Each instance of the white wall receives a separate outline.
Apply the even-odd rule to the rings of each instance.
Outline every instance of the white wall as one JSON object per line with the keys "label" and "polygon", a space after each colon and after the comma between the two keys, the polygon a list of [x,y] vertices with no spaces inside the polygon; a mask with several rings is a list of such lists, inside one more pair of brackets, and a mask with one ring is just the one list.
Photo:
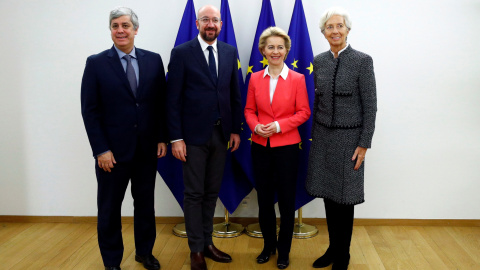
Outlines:
{"label": "white wall", "polygon": [[[318,54],[329,48],[318,27],[318,18],[325,9],[333,5],[341,5],[349,10],[353,19],[353,28],[349,36],[351,47],[370,54],[374,60],[378,93],[377,127],[372,148],[367,154],[366,175],[366,202],[356,208],[356,218],[480,219],[480,168],[478,160],[480,153],[480,54],[477,47],[480,42],[480,2],[472,0],[338,1],[303,0],[314,53]],[[125,5],[132,7],[140,17],[140,30],[135,42],[138,47],[159,52],[167,66],[186,1],[141,0],[135,1],[47,0],[27,1],[1,0],[0,5],[1,15],[0,116],[0,215],[31,215],[96,216],[96,183],[93,160],[80,113],[80,83],[86,58],[112,46],[108,26],[108,13],[114,6]],[[261,5],[261,0],[229,0],[243,69],[246,72]],[[182,211],[159,176],[156,191],[156,215],[161,216],[183,216]],[[271,0],[277,25],[288,31],[294,0]],[[323,201],[317,199],[304,207],[304,217],[324,217]],[[255,193],[251,194],[247,204],[236,211],[233,216],[257,216]],[[124,215],[131,216],[133,212],[131,195],[127,192],[123,210]],[[220,7],[220,0],[195,0],[196,8],[210,3]],[[223,209],[219,201],[216,214],[221,217]]]}

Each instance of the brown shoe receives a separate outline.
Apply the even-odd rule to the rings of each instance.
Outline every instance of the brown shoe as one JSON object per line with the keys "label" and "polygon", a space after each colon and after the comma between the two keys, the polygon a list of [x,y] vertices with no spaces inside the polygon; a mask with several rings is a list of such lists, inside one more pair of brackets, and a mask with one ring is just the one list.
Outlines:
{"label": "brown shoe", "polygon": [[207,270],[207,266],[205,261],[203,252],[191,252],[190,254],[191,266],[191,270]]}
{"label": "brown shoe", "polygon": [[204,248],[204,256],[209,258],[217,262],[228,263],[232,261],[232,260],[231,256],[219,250],[212,244],[213,245],[209,245]]}

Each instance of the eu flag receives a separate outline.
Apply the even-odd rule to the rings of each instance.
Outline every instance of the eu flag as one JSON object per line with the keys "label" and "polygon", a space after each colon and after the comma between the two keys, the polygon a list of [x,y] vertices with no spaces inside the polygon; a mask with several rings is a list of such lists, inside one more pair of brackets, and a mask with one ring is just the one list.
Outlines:
{"label": "eu flag", "polygon": [[[225,207],[230,213],[234,212],[244,197],[250,193],[253,187],[240,165],[236,157],[238,150],[233,153],[229,152],[228,151],[222,185],[219,193],[219,197]],[[219,40],[229,44],[237,48],[237,45],[232,20],[229,7],[228,0],[221,0],[221,17],[223,24],[222,29],[218,37]],[[237,55],[239,87],[242,91],[245,88],[243,78],[238,52],[237,50]],[[240,145],[248,143],[248,141],[241,139],[242,143]]]}
{"label": "eu flag", "polygon": [[[313,53],[310,40],[303,7],[301,0],[296,0],[288,33],[292,42],[290,51],[285,62],[289,67],[291,69],[305,76],[306,83],[310,106],[313,110],[314,92]],[[307,174],[308,164],[308,159],[311,142],[311,137],[312,117],[298,128],[302,139],[300,146],[301,151],[299,161],[299,170],[297,182],[297,191],[295,207],[297,209],[314,199],[314,198],[307,194],[305,187],[305,182]]]}
{"label": "eu flag", "polygon": [[[259,19],[253,44],[248,68],[245,82],[245,86],[242,90],[242,102],[243,108],[245,107],[249,80],[252,73],[262,70],[268,65],[268,61],[263,56],[258,49],[258,43],[261,33],[267,28],[271,26],[275,26],[274,18],[270,0],[263,0]],[[243,123],[243,129],[241,135],[241,141],[240,148],[236,151],[237,153],[236,157],[241,165],[244,171],[253,185],[255,185],[254,181],[252,164],[251,161],[251,139],[252,133],[247,125]]]}
{"label": "eu flag", "polygon": [[[171,145],[168,145],[168,152],[166,156],[158,160],[157,166],[157,170],[171,191],[177,201],[183,210],[183,200],[184,196],[183,193],[184,189],[183,178],[182,163],[171,154]],[[196,27],[196,18],[193,0],[188,0],[184,12],[174,46],[177,46],[196,37],[198,35],[198,31]],[[167,74],[167,81],[168,79],[168,72]]]}

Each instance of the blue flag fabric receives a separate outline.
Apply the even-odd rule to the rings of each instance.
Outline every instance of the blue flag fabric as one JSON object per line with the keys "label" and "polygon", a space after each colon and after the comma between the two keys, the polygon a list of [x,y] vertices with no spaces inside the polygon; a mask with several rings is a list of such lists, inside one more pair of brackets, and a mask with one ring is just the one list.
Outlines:
{"label": "blue flag fabric", "polygon": [[[232,154],[229,150],[227,156],[224,174],[220,191],[219,197],[225,207],[230,213],[234,212],[245,196],[249,194],[253,188],[251,183],[241,167],[235,155],[238,150]],[[219,40],[229,44],[237,48],[237,45],[232,20],[229,7],[228,0],[221,0],[221,18],[223,22],[222,29],[218,37]],[[242,91],[245,87],[240,62],[237,52],[239,87]],[[247,141],[241,139],[241,143],[240,145],[249,143]],[[242,122],[245,122],[244,118]]]}
{"label": "blue flag fabric", "polygon": [[[184,189],[182,165],[181,161],[173,157],[170,144],[169,143],[167,155],[165,157],[158,159],[157,170],[171,191],[177,201],[183,210],[183,200],[184,196],[183,193]],[[174,46],[177,46],[196,37],[198,35],[198,31],[196,27],[196,18],[193,0],[188,0],[184,12]],[[167,74],[167,80],[168,78],[168,72]]]}
{"label": "blue flag fabric", "polygon": [[[263,0],[254,40],[245,82],[245,86],[242,92],[242,106],[245,107],[248,90],[248,84],[252,73],[259,71],[265,68],[268,64],[267,60],[263,56],[258,49],[258,43],[261,33],[267,28],[271,26],[275,26],[274,18],[270,0]],[[241,135],[241,141],[240,148],[236,151],[237,155],[236,156],[243,169],[254,187],[254,181],[251,157],[251,140],[252,132],[243,120],[243,127]]]}
{"label": "blue flag fabric", "polygon": [[[310,106],[313,110],[314,92],[313,53],[303,7],[301,0],[296,0],[288,33],[292,42],[290,51],[285,62],[289,68],[304,75],[305,77],[306,83]],[[305,187],[305,182],[307,174],[308,164],[308,159],[311,142],[311,130],[313,117],[310,117],[310,119],[299,127],[299,131],[302,139],[300,146],[301,151],[299,161],[299,170],[297,182],[296,205],[295,203],[296,210],[315,198],[307,194]]]}

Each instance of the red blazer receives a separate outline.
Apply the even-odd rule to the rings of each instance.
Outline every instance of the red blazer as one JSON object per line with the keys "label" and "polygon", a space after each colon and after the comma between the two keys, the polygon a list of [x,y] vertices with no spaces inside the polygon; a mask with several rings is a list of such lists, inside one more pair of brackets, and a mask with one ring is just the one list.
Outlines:
{"label": "red blazer", "polygon": [[291,70],[288,73],[286,81],[280,76],[277,83],[272,102],[270,105],[270,95],[269,91],[270,76],[263,77],[264,69],[252,74],[249,82],[246,106],[244,112],[247,123],[252,131],[252,141],[261,145],[266,146],[268,140],[255,133],[255,128],[257,124],[267,124],[277,120],[282,131],[275,134],[270,137],[270,146],[275,147],[295,144],[301,142],[301,138],[297,128],[309,119],[311,112],[309,106],[308,95],[304,75]]}

